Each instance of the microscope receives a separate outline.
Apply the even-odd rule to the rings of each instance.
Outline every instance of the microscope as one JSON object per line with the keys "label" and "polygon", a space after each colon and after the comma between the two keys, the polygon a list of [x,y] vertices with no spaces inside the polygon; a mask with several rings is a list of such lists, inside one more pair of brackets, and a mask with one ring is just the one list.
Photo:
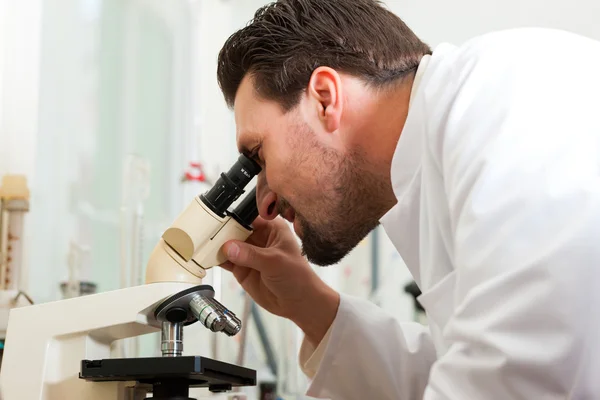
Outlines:
{"label": "microscope", "polygon": [[[75,298],[13,309],[10,313],[3,361],[0,371],[0,389],[4,400],[145,400],[151,391],[154,400],[189,400],[189,387],[205,387],[211,392],[226,392],[235,387],[256,385],[256,371],[201,356],[184,356],[183,351],[183,335],[185,327],[198,322],[213,332],[233,336],[241,330],[241,322],[235,314],[216,300],[212,286],[201,284],[207,270],[226,261],[220,247],[227,241],[233,239],[245,241],[252,232],[251,224],[258,215],[255,190],[249,191],[234,209],[229,209],[245,191],[245,187],[262,169],[253,161],[242,154],[228,172],[222,174],[210,190],[194,199],[163,234],[150,256],[146,271],[146,281],[144,285]],[[141,358],[110,358],[111,344],[115,341],[161,331],[161,357]]]}

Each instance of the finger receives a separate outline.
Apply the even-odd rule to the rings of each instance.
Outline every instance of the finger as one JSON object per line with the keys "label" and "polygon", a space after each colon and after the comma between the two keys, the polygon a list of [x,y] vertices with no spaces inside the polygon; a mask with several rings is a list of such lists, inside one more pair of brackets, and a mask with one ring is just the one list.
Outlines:
{"label": "finger", "polygon": [[227,258],[227,260],[237,265],[261,271],[263,268],[268,266],[271,258],[269,249],[255,246],[244,242],[236,241],[228,241],[223,247],[223,251]]}
{"label": "finger", "polygon": [[280,215],[278,217],[272,220],[266,220],[261,217],[257,217],[252,224],[255,230],[260,230],[267,229],[271,230],[275,228],[279,228],[284,227],[289,228],[289,222]]}
{"label": "finger", "polygon": [[260,295],[261,276],[260,273],[252,269],[238,266],[235,266],[233,273],[234,276],[243,289],[253,298],[256,299],[256,297]]}
{"label": "finger", "polygon": [[250,235],[246,241],[246,243],[248,243],[252,245],[265,248],[266,246],[268,248],[270,231],[256,231],[251,235]]}
{"label": "finger", "polygon": [[261,218],[257,217],[256,221],[260,222],[253,224],[254,228],[253,232],[245,242],[261,247],[268,247],[267,245],[272,239],[275,234],[275,236],[284,231],[291,231],[290,224],[280,216],[272,220],[268,221]]}
{"label": "finger", "polygon": [[259,216],[258,215],[252,223],[253,228],[256,229],[261,229],[268,226],[269,225],[269,221],[266,220]]}
{"label": "finger", "polygon": [[270,235],[273,228],[271,221],[265,220],[258,216],[252,224],[253,229],[252,233],[247,240],[247,242],[252,243],[258,246],[262,247],[266,247]]}
{"label": "finger", "polygon": [[252,272],[257,273],[257,272],[249,268],[244,267],[235,265],[234,266],[232,270],[232,273],[238,282],[243,287],[244,283],[248,277]]}
{"label": "finger", "polygon": [[256,285],[260,283],[260,273],[250,268],[245,267],[232,264],[231,272],[235,278],[245,291],[252,295],[256,290],[257,286]]}
{"label": "finger", "polygon": [[230,272],[232,272],[234,267],[234,264],[232,262],[228,261],[226,261],[226,262],[220,265],[219,266],[224,269]]}

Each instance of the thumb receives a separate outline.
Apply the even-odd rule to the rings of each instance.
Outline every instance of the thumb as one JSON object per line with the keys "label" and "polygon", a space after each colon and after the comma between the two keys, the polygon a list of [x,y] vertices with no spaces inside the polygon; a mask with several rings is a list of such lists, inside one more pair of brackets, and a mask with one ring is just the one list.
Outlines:
{"label": "thumb", "polygon": [[228,242],[223,245],[223,251],[229,261],[237,265],[261,271],[263,266],[266,266],[266,260],[268,257],[268,250],[264,248],[258,247],[245,242],[237,241],[233,240]]}

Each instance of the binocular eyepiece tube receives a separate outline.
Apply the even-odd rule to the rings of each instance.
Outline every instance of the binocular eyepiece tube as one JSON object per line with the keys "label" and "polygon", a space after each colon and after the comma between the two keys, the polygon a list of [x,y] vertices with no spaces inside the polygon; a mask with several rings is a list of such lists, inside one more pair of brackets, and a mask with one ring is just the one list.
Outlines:
{"label": "binocular eyepiece tube", "polygon": [[241,154],[236,162],[227,173],[221,173],[220,177],[210,190],[200,196],[200,199],[217,215],[221,217],[225,216],[228,208],[236,201],[243,192],[247,184],[261,171],[261,167],[253,160]]}

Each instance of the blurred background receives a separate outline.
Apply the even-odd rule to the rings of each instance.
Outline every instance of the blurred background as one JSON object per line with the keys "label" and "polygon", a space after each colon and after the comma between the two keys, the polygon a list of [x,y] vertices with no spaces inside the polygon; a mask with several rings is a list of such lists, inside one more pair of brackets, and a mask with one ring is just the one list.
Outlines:
{"label": "blurred background", "polygon": [[[22,240],[23,268],[22,288],[38,303],[69,297],[64,289],[69,281],[85,282],[84,291],[101,292],[142,284],[147,257],[163,232],[193,197],[210,187],[196,177],[202,172],[209,178],[228,168],[237,156],[232,113],[226,108],[216,81],[216,55],[227,37],[247,22],[264,0],[0,0],[0,175],[25,174],[31,194],[30,211],[26,214]],[[459,44],[476,35],[498,29],[526,26],[543,26],[565,29],[600,40],[600,3],[596,0],[417,0],[391,0],[386,3],[432,46],[445,42]],[[202,328],[186,330],[186,354],[202,354],[233,363],[238,361],[258,371],[259,382],[275,385],[281,399],[301,399],[308,383],[296,364],[301,334],[292,324],[249,306],[241,289],[228,273],[212,269],[206,281],[215,287],[219,300],[240,315],[250,310],[245,335],[219,338]],[[403,321],[417,318],[412,297],[404,289],[412,278],[383,231],[376,230],[338,266],[318,270],[322,277],[338,290],[373,301]],[[130,355],[148,356],[160,354],[159,340],[151,335],[120,351]],[[243,390],[251,399],[259,399],[259,387]]]}

